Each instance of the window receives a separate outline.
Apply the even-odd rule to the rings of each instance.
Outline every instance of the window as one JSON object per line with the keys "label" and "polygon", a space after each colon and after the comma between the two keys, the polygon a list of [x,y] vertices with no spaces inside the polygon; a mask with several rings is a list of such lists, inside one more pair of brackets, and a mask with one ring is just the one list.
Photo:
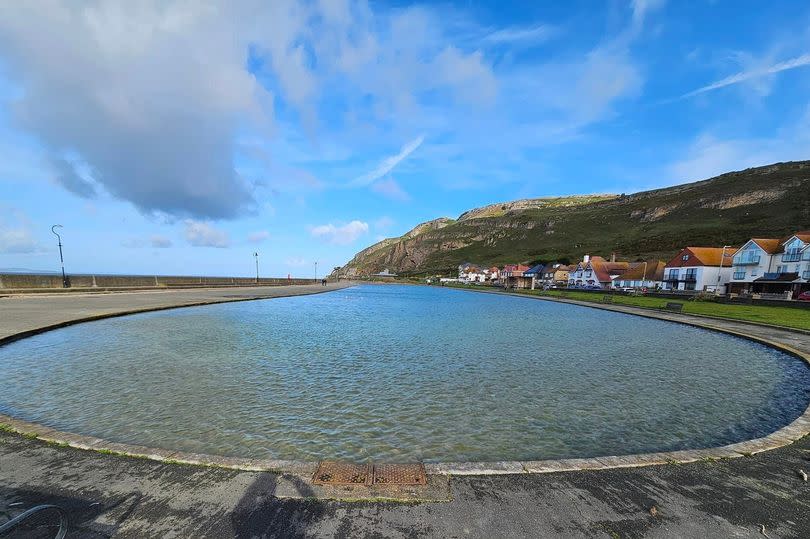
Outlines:
{"label": "window", "polygon": [[689,255],[687,254],[686,254],[682,256],[682,260],[685,261],[687,261],[689,259]]}
{"label": "window", "polygon": [[744,271],[733,272],[733,279],[738,280],[744,279],[746,274],[746,272]]}

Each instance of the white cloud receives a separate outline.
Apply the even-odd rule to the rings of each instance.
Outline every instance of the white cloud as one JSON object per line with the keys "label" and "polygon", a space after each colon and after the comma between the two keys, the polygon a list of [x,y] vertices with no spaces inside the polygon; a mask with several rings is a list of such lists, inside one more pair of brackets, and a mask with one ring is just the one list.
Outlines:
{"label": "white cloud", "polygon": [[28,254],[40,252],[44,250],[34,236],[31,223],[27,217],[21,212],[17,210],[0,207],[1,211],[11,218],[4,219],[0,218],[0,253],[9,254]]}
{"label": "white cloud", "polygon": [[309,266],[310,262],[306,259],[302,257],[293,256],[285,259],[285,265],[291,267],[300,267]]}
{"label": "white cloud", "polygon": [[371,185],[372,190],[390,199],[404,202],[411,201],[411,196],[405,191],[404,191],[397,181],[390,177],[380,179]]}
{"label": "white cloud", "polygon": [[96,187],[61,157],[67,148],[93,172],[93,180],[115,197],[130,202],[143,212],[202,218],[234,218],[254,208],[253,187],[235,172],[233,165],[233,135],[243,125],[265,125],[272,120],[271,96],[244,67],[250,44],[284,53],[274,57],[275,75],[289,91],[305,94],[303,82],[297,82],[296,75],[308,63],[298,50],[286,48],[303,29],[296,4],[279,0],[256,10],[252,5],[214,0],[204,3],[176,1],[114,2],[79,1],[64,3],[41,0],[19,3],[0,3],[0,52],[5,76],[22,90],[12,109],[17,125],[38,139],[56,171],[57,182],[82,197],[93,197]]}
{"label": "white cloud", "polygon": [[354,220],[344,225],[337,226],[330,224],[316,226],[310,229],[311,236],[336,245],[347,245],[353,243],[361,236],[368,233],[369,229],[369,225],[365,222]]}
{"label": "white cloud", "polygon": [[707,92],[733,85],[766,77],[785,71],[794,69],[810,65],[810,52],[800,56],[773,64],[755,67],[748,70],[742,71],[730,76],[682,95],[681,98],[689,98]]}
{"label": "white cloud", "polygon": [[681,157],[667,166],[666,171],[672,183],[678,183],[709,178],[726,172],[778,162],[806,159],[810,152],[810,106],[803,115],[796,121],[783,126],[774,137],[766,138],[722,137],[707,131],[696,137],[686,149]]}
{"label": "white cloud", "polygon": [[185,236],[188,242],[193,246],[224,248],[230,246],[230,240],[226,232],[216,229],[208,223],[189,219],[185,221]]}
{"label": "white cloud", "polygon": [[408,157],[412,153],[424,142],[424,136],[419,136],[403,146],[398,154],[386,158],[373,170],[351,181],[348,185],[354,187],[366,186],[370,184],[389,173],[402,161]]}
{"label": "white cloud", "polygon": [[168,238],[160,235],[152,235],[150,238],[150,243],[153,248],[168,248],[173,245],[172,240]]}
{"label": "white cloud", "polygon": [[260,243],[264,241],[270,237],[270,233],[265,230],[261,230],[253,232],[248,235],[248,241],[252,243]]}
{"label": "white cloud", "polygon": [[636,29],[640,29],[649,13],[662,8],[666,2],[666,0],[631,0],[632,18],[633,27]]}
{"label": "white cloud", "polygon": [[551,25],[546,24],[534,25],[536,26],[522,27],[514,26],[498,30],[485,35],[484,40],[493,43],[514,45],[516,43],[537,43],[544,42],[559,35],[559,29]]}

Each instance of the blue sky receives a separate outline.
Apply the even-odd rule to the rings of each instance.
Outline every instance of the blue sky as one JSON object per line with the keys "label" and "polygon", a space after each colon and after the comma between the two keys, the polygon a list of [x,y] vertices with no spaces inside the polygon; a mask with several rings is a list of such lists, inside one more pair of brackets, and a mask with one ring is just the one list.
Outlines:
{"label": "blue sky", "polygon": [[381,238],[400,235],[418,223],[490,203],[526,197],[642,190],[685,182],[751,166],[810,157],[810,5],[804,2],[630,0],[563,2],[480,2],[434,3],[322,1],[212,2],[11,2],[0,6],[0,268],[59,269],[52,224],[61,223],[68,272],[251,275],[255,251],[259,251],[262,275],[312,276],[316,259],[321,270],[345,263],[355,252]]}

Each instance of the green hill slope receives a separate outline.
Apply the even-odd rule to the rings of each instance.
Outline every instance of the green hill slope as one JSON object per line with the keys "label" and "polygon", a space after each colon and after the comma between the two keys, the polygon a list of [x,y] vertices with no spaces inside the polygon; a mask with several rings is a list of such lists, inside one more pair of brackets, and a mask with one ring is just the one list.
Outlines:
{"label": "green hill slope", "polygon": [[456,220],[444,218],[424,223],[401,237],[386,239],[358,253],[341,271],[347,275],[366,275],[387,269],[402,274],[421,274],[453,271],[460,262],[469,261],[490,265],[569,259],[574,260],[586,253],[608,256],[613,252],[624,258],[659,257],[666,260],[685,245],[740,245],[751,237],[781,237],[799,229],[810,229],[810,161],[777,164],[734,172],[703,181],[628,195],[600,195],[531,199],[491,205],[466,212]]}

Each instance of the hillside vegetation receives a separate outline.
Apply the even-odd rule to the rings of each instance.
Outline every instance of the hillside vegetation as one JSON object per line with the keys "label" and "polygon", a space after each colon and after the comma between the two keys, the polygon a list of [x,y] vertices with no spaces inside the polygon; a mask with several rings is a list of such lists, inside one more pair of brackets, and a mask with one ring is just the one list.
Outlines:
{"label": "hillside vegetation", "polygon": [[668,259],[684,246],[740,245],[751,237],[781,237],[799,229],[810,229],[810,161],[777,164],[729,173],[708,180],[627,195],[598,195],[529,199],[490,205],[465,212],[456,220],[442,218],[421,224],[401,237],[386,239],[358,253],[341,271],[347,275],[367,275],[387,269],[405,275],[450,272],[461,262],[468,261],[491,265],[577,259],[586,253],[608,256],[613,253],[630,260],[652,257]]}

